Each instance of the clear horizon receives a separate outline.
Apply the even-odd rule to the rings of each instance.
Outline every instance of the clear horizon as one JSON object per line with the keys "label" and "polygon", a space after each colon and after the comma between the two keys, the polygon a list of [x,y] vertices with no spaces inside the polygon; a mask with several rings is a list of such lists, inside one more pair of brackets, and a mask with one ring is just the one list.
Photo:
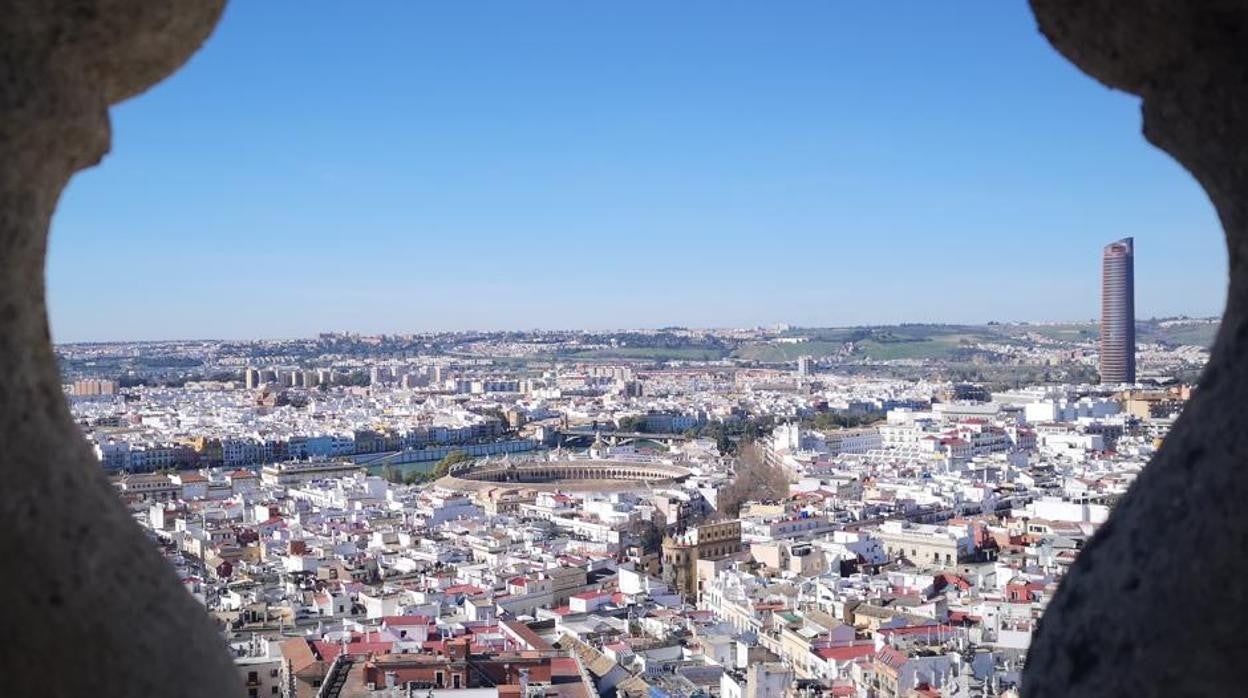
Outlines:
{"label": "clear horizon", "polygon": [[54,217],[47,272],[50,319],[57,343],[159,340],[300,338],[326,331],[390,334],[551,326],[608,328],[898,325],[902,323],[975,324],[1026,317],[1098,317],[1100,248],[1121,236],[1136,238],[1137,316],[1218,316],[1225,298],[1226,258],[1220,224],[1192,177],[1141,137],[1138,99],[1105,88],[1072,68],[1039,35],[1024,2],[980,4],[973,18],[922,5],[853,7],[810,2],[774,7],[701,3],[595,7],[553,2],[521,7],[500,3],[444,8],[391,5],[365,12],[274,3],[233,3],[205,48],[173,78],[113,110],[113,148],[102,164],[73,178]]}

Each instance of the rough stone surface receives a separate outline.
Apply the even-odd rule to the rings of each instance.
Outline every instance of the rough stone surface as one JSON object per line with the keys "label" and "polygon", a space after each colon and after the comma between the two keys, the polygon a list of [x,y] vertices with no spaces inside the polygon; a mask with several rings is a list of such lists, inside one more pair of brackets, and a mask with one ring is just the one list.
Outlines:
{"label": "rough stone surface", "polygon": [[219,18],[225,0],[0,0],[0,444],[0,561],[0,627],[6,635],[0,655],[0,694],[11,696],[241,696],[240,680],[213,625],[124,509],[71,420],[62,392],[46,320],[43,271],[49,221],[60,193],[74,172],[97,163],[109,148],[108,106],[142,91],[179,67],[206,39]]}
{"label": "rough stone surface", "polygon": [[[0,0],[0,440],[8,446],[0,452],[0,557],[6,564],[0,579],[0,627],[8,633],[0,659],[4,696],[240,696],[237,674],[204,612],[181,588],[114,495],[69,418],[49,340],[44,299],[43,268],[49,220],[62,188],[75,171],[97,163],[109,148],[108,106],[147,88],[176,69],[201,45],[219,18],[224,0]],[[1074,696],[1238,695],[1244,691],[1237,660],[1246,654],[1243,622],[1248,616],[1248,587],[1241,583],[1248,549],[1248,429],[1242,416],[1248,394],[1248,310],[1248,3],[1232,0],[1031,0],[1041,29],[1059,51],[1103,83],[1142,96],[1145,136],[1185,166],[1207,190],[1226,230],[1231,276],[1225,319],[1199,390],[1157,457],[1073,567],[1040,626],[1025,673],[1024,694],[1029,697]]]}
{"label": "rough stone surface", "polygon": [[1248,1],[1142,0],[1128,4],[1111,0],[1031,0],[1041,30],[1058,51],[1100,82],[1141,96],[1144,137],[1179,161],[1205,188],[1224,226],[1230,259],[1230,283],[1223,323],[1197,392],[1156,457],[1080,556],[1054,598],[1034,640],[1022,683],[1025,698],[1096,696],[1188,696],[1241,695],[1246,691],[1239,662],[1248,656],[1245,622],[1248,618],[1248,587],[1242,582],[1248,561],[1248,419],[1248,238]]}

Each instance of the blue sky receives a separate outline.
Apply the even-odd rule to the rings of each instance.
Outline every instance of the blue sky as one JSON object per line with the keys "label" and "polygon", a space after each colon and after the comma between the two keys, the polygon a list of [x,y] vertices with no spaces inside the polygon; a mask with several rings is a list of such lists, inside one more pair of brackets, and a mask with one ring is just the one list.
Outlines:
{"label": "blue sky", "polygon": [[1137,307],[1139,315],[1218,314],[1225,294],[1225,257],[1215,213],[1189,175],[1140,136],[1138,100],[1095,83],[1060,58],[1039,35],[1023,1],[968,3],[956,14],[935,3],[628,2],[309,3],[235,1],[205,48],[171,79],[113,110],[113,151],[100,166],[73,179],[54,219],[48,266],[49,303],[57,341],[211,337],[293,337],[331,330],[377,332],[484,328],[801,325],[1092,318],[1098,311],[1099,248],[1110,239],[1133,234],[1137,247]]}

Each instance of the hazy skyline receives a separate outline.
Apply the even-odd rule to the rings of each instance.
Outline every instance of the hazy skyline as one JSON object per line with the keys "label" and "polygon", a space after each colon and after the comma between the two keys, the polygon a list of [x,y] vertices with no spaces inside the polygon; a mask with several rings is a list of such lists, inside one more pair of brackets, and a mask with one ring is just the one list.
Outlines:
{"label": "hazy skyline", "polygon": [[1134,237],[1137,317],[1220,314],[1227,267],[1220,226],[1202,191],[1178,165],[1141,138],[1138,100],[1099,85],[1070,66],[1040,36],[1023,2],[975,4],[975,16],[917,3],[893,5],[650,3],[592,7],[571,3],[356,7],[234,2],[208,45],[173,78],[113,110],[113,153],[71,183],[54,218],[47,270],[54,340],[291,337],[338,329],[368,333],[493,328],[807,325],[1086,319],[1098,316],[1101,247],[1119,237]]}

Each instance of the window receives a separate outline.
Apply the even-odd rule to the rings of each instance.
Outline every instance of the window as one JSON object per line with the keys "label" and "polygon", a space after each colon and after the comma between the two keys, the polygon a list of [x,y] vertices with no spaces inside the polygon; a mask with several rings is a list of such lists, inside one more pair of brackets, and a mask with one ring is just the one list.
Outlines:
{"label": "window", "polygon": [[258,688],[248,688],[248,694],[249,698],[258,698]]}
{"label": "window", "polygon": [[278,677],[279,673],[279,669],[275,668],[271,669],[269,674],[270,678],[274,678]]}
{"label": "window", "polygon": [[279,686],[275,685],[271,686],[271,694],[276,696],[279,692]]}
{"label": "window", "polygon": [[248,671],[247,683],[258,683],[258,671]]}

